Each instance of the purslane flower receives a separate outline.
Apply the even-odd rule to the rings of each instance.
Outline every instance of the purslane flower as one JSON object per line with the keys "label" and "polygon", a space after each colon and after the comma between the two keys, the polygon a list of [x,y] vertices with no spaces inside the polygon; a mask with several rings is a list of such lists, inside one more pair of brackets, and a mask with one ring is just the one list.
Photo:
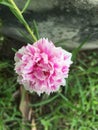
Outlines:
{"label": "purslane flower", "polygon": [[64,79],[68,77],[69,68],[72,63],[71,59],[72,55],[71,53],[65,50],[60,47],[55,47],[55,45],[50,41],[48,41],[48,39],[43,38],[41,39],[33,44],[34,45],[29,44],[26,46],[24,46],[16,52],[15,57],[15,70],[18,75],[18,79],[17,81],[25,87],[25,89],[30,91],[31,92],[36,92],[39,96],[41,93],[45,93],[50,94],[51,92],[55,92],[58,91],[61,85],[64,86],[66,85],[66,80]]}

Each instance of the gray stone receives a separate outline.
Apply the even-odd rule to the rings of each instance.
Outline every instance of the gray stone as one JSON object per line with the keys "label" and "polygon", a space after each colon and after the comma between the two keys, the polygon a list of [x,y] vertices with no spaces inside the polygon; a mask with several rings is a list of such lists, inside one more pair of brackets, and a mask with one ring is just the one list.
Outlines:
{"label": "gray stone", "polygon": [[[97,7],[98,9],[98,0],[51,0],[34,0],[32,1],[31,1],[30,5],[26,13],[25,12],[25,17],[30,25],[33,26],[32,23],[33,19],[37,21],[40,37],[47,37],[59,46],[59,45],[64,47],[65,49],[66,47],[72,49],[79,46],[89,35],[91,35],[89,39],[82,49],[93,49],[98,48],[98,12]],[[10,37],[17,39],[21,41],[26,42],[26,41],[20,32],[24,32],[27,36],[27,34],[24,28],[23,27],[10,12],[7,8],[5,10],[5,7],[1,7],[0,16],[3,22],[3,26],[1,30],[0,31],[4,34]],[[24,4],[26,0],[19,0],[15,0],[16,2],[22,10]]]}
{"label": "gray stone", "polygon": [[[38,12],[44,10],[48,10],[46,9],[50,10],[53,9],[53,8],[58,6],[60,9],[64,9],[68,8],[70,11],[70,8],[74,8],[74,7],[78,9],[84,9],[89,10],[93,8],[96,8],[97,10],[98,4],[98,0],[48,0],[50,1],[46,0],[31,0],[29,7],[29,10],[38,11]],[[24,5],[27,0],[21,0],[21,3],[20,0],[15,0],[16,4],[22,9]]]}

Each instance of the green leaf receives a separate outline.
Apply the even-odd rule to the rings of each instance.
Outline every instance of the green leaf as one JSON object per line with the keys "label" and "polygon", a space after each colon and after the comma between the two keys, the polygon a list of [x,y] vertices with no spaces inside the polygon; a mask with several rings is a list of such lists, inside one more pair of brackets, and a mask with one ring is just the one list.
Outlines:
{"label": "green leaf", "polygon": [[31,0],[27,0],[27,2],[26,2],[24,7],[22,11],[20,12],[23,13],[24,13],[28,7],[30,3]]}
{"label": "green leaf", "polygon": [[90,34],[89,36],[85,38],[83,42],[75,49],[74,49],[72,53],[73,57],[72,56],[72,61],[75,61],[78,53],[83,46],[83,45],[87,43],[87,42],[91,36]]}
{"label": "green leaf", "polygon": [[26,41],[25,42],[33,43],[31,42],[33,42],[31,38],[24,32],[20,30],[18,30],[19,32],[23,37]]}
{"label": "green leaf", "polygon": [[70,102],[62,93],[59,93],[59,94],[64,101],[65,101],[67,106],[70,108],[72,108],[76,110],[81,110],[82,112],[82,109],[77,107]]}
{"label": "green leaf", "polygon": [[34,28],[35,34],[37,38],[37,40],[40,38],[39,35],[37,24],[35,20],[33,20]]}
{"label": "green leaf", "polygon": [[14,48],[12,48],[12,51],[16,53],[18,51]]}
{"label": "green leaf", "polygon": [[36,107],[48,104],[49,103],[56,99],[59,95],[57,95],[53,97],[41,102],[35,104],[31,104],[31,106]]}
{"label": "green leaf", "polygon": [[13,7],[9,2],[2,0],[0,2],[0,4],[7,6],[11,8],[13,8]]}
{"label": "green leaf", "polygon": [[25,21],[22,15],[20,16],[17,12],[15,8],[12,8],[10,7],[11,12],[13,13],[20,22],[20,23],[24,24],[25,22]]}

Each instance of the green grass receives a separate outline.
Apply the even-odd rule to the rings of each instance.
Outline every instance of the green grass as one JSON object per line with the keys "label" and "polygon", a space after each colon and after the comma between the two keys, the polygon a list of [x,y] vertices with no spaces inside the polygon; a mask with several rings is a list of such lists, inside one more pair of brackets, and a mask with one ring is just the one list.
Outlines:
{"label": "green grass", "polygon": [[[65,87],[61,87],[60,91],[56,93],[51,94],[50,96],[44,95],[40,97],[35,94],[31,94],[32,98],[32,103],[29,105],[33,108],[36,125],[38,130],[98,130],[98,50],[92,50],[88,51],[80,51],[78,54],[76,50],[77,55],[75,59],[74,57],[74,62],[70,70],[69,78],[67,80],[67,84]],[[14,66],[13,65],[13,61],[8,60],[1,60],[0,63],[0,130],[21,130],[22,126],[22,119],[21,114],[19,110],[19,105],[20,97],[16,98],[14,98],[13,94],[19,89],[19,85],[16,82],[16,77],[13,70]],[[32,130],[29,127],[28,130]],[[28,126],[31,124],[27,124]],[[75,50],[74,53],[75,55]]]}

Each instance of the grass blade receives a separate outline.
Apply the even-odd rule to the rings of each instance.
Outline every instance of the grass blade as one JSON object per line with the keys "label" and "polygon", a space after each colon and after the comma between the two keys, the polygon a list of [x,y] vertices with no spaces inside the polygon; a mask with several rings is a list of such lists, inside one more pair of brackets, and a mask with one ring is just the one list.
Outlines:
{"label": "grass blade", "polygon": [[56,99],[59,95],[57,95],[53,97],[48,99],[48,100],[43,101],[39,103],[31,104],[31,106],[36,107],[37,107],[48,104],[49,103]]}
{"label": "grass blade", "polygon": [[7,68],[9,65],[7,62],[0,62],[0,69]]}
{"label": "grass blade", "polygon": [[62,93],[59,93],[60,97],[64,100],[69,108],[72,108],[76,110],[80,110],[82,108],[79,108],[73,105]]}
{"label": "grass blade", "polygon": [[89,39],[91,36],[90,34],[86,39],[85,37],[85,39],[77,48],[73,50],[72,55],[73,55],[72,60],[73,61],[75,61],[78,53],[83,46],[85,43],[86,45],[86,43]]}

